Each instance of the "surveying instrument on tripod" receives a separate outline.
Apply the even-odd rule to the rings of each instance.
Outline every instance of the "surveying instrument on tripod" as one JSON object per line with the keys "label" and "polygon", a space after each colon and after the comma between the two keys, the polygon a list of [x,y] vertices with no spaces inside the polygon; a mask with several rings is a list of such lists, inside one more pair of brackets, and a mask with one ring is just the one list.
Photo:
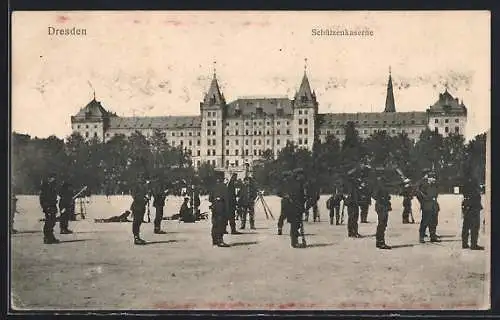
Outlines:
{"label": "surveying instrument on tripod", "polygon": [[[264,210],[265,215],[267,220],[269,219],[269,215],[274,221],[275,219],[273,215],[269,206],[265,200],[263,196],[263,191],[257,191],[257,196],[255,200],[255,204],[257,204],[257,202],[260,202]],[[249,166],[250,166],[248,162],[246,162],[245,165],[245,178],[251,179],[252,182],[255,183],[255,180],[253,180],[249,173]]]}
{"label": "surveying instrument on tripod", "polygon": [[86,203],[86,199],[85,195],[81,196],[83,195],[81,194],[87,190],[87,186],[84,186],[78,193],[73,196],[74,197],[72,198],[77,200],[77,205],[79,209],[79,212],[74,214],[76,215],[75,216],[79,214],[80,215],[82,220],[83,220],[86,218],[87,212]]}

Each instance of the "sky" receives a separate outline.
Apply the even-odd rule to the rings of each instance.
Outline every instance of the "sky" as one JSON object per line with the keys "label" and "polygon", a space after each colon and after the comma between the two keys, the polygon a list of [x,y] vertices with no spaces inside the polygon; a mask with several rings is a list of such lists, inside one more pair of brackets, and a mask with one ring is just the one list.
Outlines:
{"label": "sky", "polygon": [[[221,88],[228,102],[243,96],[287,96],[292,98],[299,85],[306,66],[311,87],[316,91],[320,113],[384,111],[389,67],[392,73],[397,111],[425,111],[447,87],[450,93],[464,102],[468,109],[467,139],[490,129],[490,13],[486,11],[368,12],[246,12],[169,12],[165,11],[75,12],[14,12],[12,18],[12,127],[14,131],[40,137],[55,135],[62,138],[71,134],[71,118],[93,98],[93,92],[105,108],[122,116],[198,115],[200,102],[209,85],[215,67]],[[372,36],[313,36],[312,29],[356,30],[374,31]],[[47,34],[49,28],[85,28],[86,36],[59,36]]]}

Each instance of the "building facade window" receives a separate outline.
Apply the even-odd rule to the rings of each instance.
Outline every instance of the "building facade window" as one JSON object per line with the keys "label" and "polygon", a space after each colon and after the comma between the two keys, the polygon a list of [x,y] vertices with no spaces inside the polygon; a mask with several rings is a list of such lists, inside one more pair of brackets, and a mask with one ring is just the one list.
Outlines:
{"label": "building facade window", "polygon": [[445,127],[445,133],[448,133],[449,132],[449,128],[447,127]]}
{"label": "building facade window", "polygon": [[235,135],[239,135],[239,131],[237,130],[235,130]]}
{"label": "building facade window", "polygon": [[216,124],[216,120],[213,120],[212,122],[212,126],[214,126],[215,128]]}
{"label": "building facade window", "polygon": [[459,123],[459,119],[455,119],[455,123]]}
{"label": "building facade window", "polygon": [[212,155],[215,156],[216,154],[216,150],[214,149],[212,149]]}
{"label": "building facade window", "polygon": [[239,151],[237,148],[235,151],[235,155],[238,156],[239,155]]}
{"label": "building facade window", "polygon": [[212,145],[215,146],[216,144],[216,139],[212,139]]}
{"label": "building facade window", "polygon": [[258,155],[257,154],[257,150],[254,149],[254,156]]}
{"label": "building facade window", "polygon": [[304,125],[307,125],[308,123],[308,119],[304,119]]}
{"label": "building facade window", "polygon": [[445,119],[445,123],[449,123],[449,119]]}
{"label": "building facade window", "polygon": [[307,136],[308,132],[308,128],[305,128],[304,130],[304,134],[306,134]]}
{"label": "building facade window", "polygon": [[226,155],[229,156],[229,149],[226,149]]}
{"label": "building facade window", "polygon": [[439,120],[437,119],[435,119],[435,124],[438,124],[439,122]]}
{"label": "building facade window", "polygon": [[306,139],[308,138],[304,139],[304,144],[307,145],[308,143],[308,139]]}
{"label": "building facade window", "polygon": [[86,130],[85,135],[88,139],[89,135],[89,132],[87,131]]}
{"label": "building facade window", "polygon": [[211,141],[209,138],[207,141],[207,145],[210,146],[211,146]]}
{"label": "building facade window", "polygon": [[276,132],[277,135],[280,135],[280,131],[279,128]]}
{"label": "building facade window", "polygon": [[302,110],[300,110],[298,111],[299,115],[302,115]]}
{"label": "building facade window", "polygon": [[197,150],[197,156],[200,156],[201,154],[200,150]]}
{"label": "building facade window", "polygon": [[230,143],[229,140],[226,140],[226,146],[229,146]]}
{"label": "building facade window", "polygon": [[239,140],[235,140],[235,145],[239,145]]}
{"label": "building facade window", "polygon": [[301,125],[302,125],[302,119],[298,119],[298,124]]}
{"label": "building facade window", "polygon": [[280,139],[277,139],[276,143],[277,141],[277,145],[280,145]]}
{"label": "building facade window", "polygon": [[459,126],[455,127],[455,133],[459,133],[460,131],[459,132],[459,127],[457,127]]}
{"label": "building facade window", "polygon": [[249,154],[249,150],[247,149],[245,149],[245,155],[248,156]]}
{"label": "building facade window", "polygon": [[298,140],[298,144],[301,145],[302,145],[302,140],[300,137]]}
{"label": "building facade window", "polygon": [[299,128],[298,132],[300,133],[298,134],[302,134],[303,132],[302,128]]}
{"label": "building facade window", "polygon": [[207,126],[211,126],[211,121],[207,121]]}
{"label": "building facade window", "polygon": [[235,160],[235,166],[239,166],[239,161],[237,160]]}
{"label": "building facade window", "polygon": [[245,145],[247,145],[248,147],[249,143],[249,140],[247,140],[249,139],[245,140]]}

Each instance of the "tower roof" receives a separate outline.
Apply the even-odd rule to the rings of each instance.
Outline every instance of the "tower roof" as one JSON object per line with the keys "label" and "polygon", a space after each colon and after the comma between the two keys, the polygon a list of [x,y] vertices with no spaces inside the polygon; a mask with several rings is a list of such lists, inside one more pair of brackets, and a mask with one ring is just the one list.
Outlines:
{"label": "tower roof", "polygon": [[439,94],[439,98],[434,104],[429,107],[428,112],[435,113],[452,113],[457,114],[466,113],[467,109],[463,102],[460,103],[458,98],[453,97],[446,88],[445,91]]}
{"label": "tower roof", "polygon": [[221,104],[225,103],[225,99],[220,89],[216,75],[215,68],[214,71],[213,78],[211,82],[210,87],[204,98],[204,103],[206,103],[212,105],[217,104]]}
{"label": "tower roof", "polygon": [[300,87],[295,97],[297,100],[297,98],[302,99],[304,96],[306,100],[309,101],[313,100],[314,95],[312,92],[308,78],[306,73],[304,70],[304,73]]}
{"label": "tower roof", "polygon": [[90,118],[99,117],[112,116],[115,114],[112,114],[105,109],[102,105],[100,101],[96,101],[94,97],[84,108],[80,109],[80,110],[76,115],[77,118],[87,118],[92,117]]}
{"label": "tower roof", "polygon": [[387,94],[386,99],[384,112],[396,112],[394,95],[393,90],[393,88],[391,71],[389,68],[389,77],[387,87]]}

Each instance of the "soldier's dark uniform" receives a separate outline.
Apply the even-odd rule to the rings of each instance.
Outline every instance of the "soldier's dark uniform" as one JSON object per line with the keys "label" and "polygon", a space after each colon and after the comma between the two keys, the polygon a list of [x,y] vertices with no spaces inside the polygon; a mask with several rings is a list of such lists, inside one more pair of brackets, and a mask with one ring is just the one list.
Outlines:
{"label": "soldier's dark uniform", "polygon": [[17,211],[17,202],[18,200],[14,193],[12,193],[11,197],[10,216],[10,230],[13,234],[17,233],[17,231],[14,227],[14,222],[15,214]]}
{"label": "soldier's dark uniform", "polygon": [[239,234],[241,233],[237,231],[236,226],[235,218],[237,202],[236,196],[236,188],[235,184],[236,180],[236,176],[237,175],[233,174],[227,186],[227,192],[228,196],[227,201],[227,218],[226,227],[228,223],[229,224],[231,229],[231,234]]}
{"label": "soldier's dark uniform", "polygon": [[347,183],[347,196],[344,201],[345,204],[348,210],[348,221],[347,223],[348,237],[358,238],[362,237],[361,236],[358,231],[359,207],[359,186],[360,182],[353,180]]}
{"label": "soldier's dark uniform", "polygon": [[216,245],[220,247],[228,247],[229,245],[225,244],[223,240],[224,230],[227,223],[228,197],[228,193],[227,186],[223,182],[223,172],[217,172],[217,181],[210,192],[209,196],[209,200],[211,204],[210,208],[212,212],[212,227],[211,231],[212,241],[213,245]]}
{"label": "soldier's dark uniform", "polygon": [[180,220],[186,223],[194,223],[196,220],[196,218],[192,208],[189,207],[189,197],[185,197],[183,204],[182,204],[179,212]]}
{"label": "soldier's dark uniform", "polygon": [[199,190],[193,185],[194,186],[191,186],[189,197],[190,195],[190,205],[195,214],[196,220],[200,220],[200,212],[199,208],[201,203],[199,194]]}
{"label": "soldier's dark uniform", "polygon": [[59,243],[59,240],[54,237],[53,229],[56,223],[57,207],[57,198],[58,192],[54,175],[51,175],[48,180],[42,183],[41,190],[39,198],[40,204],[45,215],[44,227],[43,228],[44,239],[44,243],[47,244]]}
{"label": "soldier's dark uniform", "polygon": [[255,229],[255,210],[254,212],[255,201],[257,197],[257,190],[252,180],[248,177],[246,177],[244,182],[239,191],[238,197],[239,199],[239,204],[241,212],[241,225],[240,229],[244,229],[246,224],[247,214],[249,217],[250,229]]}
{"label": "soldier's dark uniform", "polygon": [[419,230],[419,239],[420,243],[424,243],[425,232],[427,228],[429,228],[430,238],[431,242],[440,242],[436,233],[437,222],[437,218],[439,207],[437,200],[438,195],[436,183],[430,183],[429,180],[425,180],[418,190],[416,194],[418,200],[419,200],[422,212],[422,217]]}
{"label": "soldier's dark uniform", "polygon": [[278,196],[281,197],[281,204],[280,215],[278,221],[278,235],[282,235],[282,230],[284,222],[287,216],[287,212],[291,211],[291,205],[290,201],[288,197],[289,193],[288,188],[290,187],[289,183],[291,182],[292,176],[292,172],[288,171],[283,172],[282,182],[280,186],[280,190],[278,190]]}
{"label": "soldier's dark uniform", "polygon": [[368,223],[367,219],[369,207],[371,204],[371,199],[372,193],[369,187],[365,181],[363,181],[360,186],[358,202],[360,209],[361,223]]}
{"label": "soldier's dark uniform", "polygon": [[162,230],[161,229],[161,223],[163,219],[164,209],[167,193],[163,188],[157,187],[153,195],[153,207],[155,208],[154,231],[155,234],[165,234],[166,232]]}
{"label": "soldier's dark uniform", "polygon": [[73,199],[74,191],[71,184],[67,182],[63,183],[59,193],[60,198],[59,202],[60,218],[59,222],[60,228],[60,234],[69,234],[74,233],[68,229],[69,222],[70,218],[74,215],[75,211],[75,200]]}
{"label": "soldier's dark uniform", "polygon": [[138,245],[147,244],[144,240],[140,238],[140,227],[143,221],[145,212],[146,211],[147,197],[148,192],[147,187],[143,184],[138,184],[132,192],[133,201],[131,207],[133,217],[132,230],[134,238],[134,243]]}
{"label": "soldier's dark uniform", "polygon": [[462,248],[469,248],[468,240],[470,235],[470,249],[475,250],[483,250],[484,248],[478,245],[478,237],[481,221],[480,216],[480,212],[483,208],[481,202],[481,190],[479,184],[473,179],[469,179],[465,184],[463,188],[463,194],[464,198],[462,202],[462,213],[463,217],[462,236]]}
{"label": "soldier's dark uniform", "polygon": [[295,180],[290,182],[290,188],[286,191],[288,191],[288,196],[290,209],[287,212],[287,220],[290,225],[290,230],[291,246],[295,248],[301,247],[298,242],[298,238],[300,235],[300,230],[303,226],[302,218],[303,218],[307,196],[305,192],[303,178],[303,171],[299,169],[294,170]]}
{"label": "soldier's dark uniform", "polygon": [[311,181],[305,186],[307,195],[307,206],[305,214],[305,221],[308,221],[309,215],[309,211],[312,207],[313,213],[313,220],[314,222],[318,221],[319,223],[320,219],[318,206],[318,202],[320,198],[320,191],[315,181]]}
{"label": "soldier's dark uniform", "polygon": [[334,217],[335,217],[335,224],[338,225],[340,224],[340,207],[341,203],[344,199],[344,197],[342,193],[338,190],[331,196],[330,208],[327,209],[329,209],[330,223],[332,226]]}
{"label": "soldier's dark uniform", "polygon": [[379,177],[378,180],[378,185],[374,197],[376,201],[375,206],[376,214],[377,212],[378,222],[376,232],[376,247],[380,249],[391,249],[391,247],[385,244],[385,231],[387,226],[388,218],[388,213],[392,210],[390,201],[391,197],[385,184],[384,179]]}
{"label": "soldier's dark uniform", "polygon": [[412,205],[413,193],[410,187],[405,186],[402,193],[403,199],[403,204],[402,223],[405,224],[411,223],[410,222],[409,218],[412,212]]}

